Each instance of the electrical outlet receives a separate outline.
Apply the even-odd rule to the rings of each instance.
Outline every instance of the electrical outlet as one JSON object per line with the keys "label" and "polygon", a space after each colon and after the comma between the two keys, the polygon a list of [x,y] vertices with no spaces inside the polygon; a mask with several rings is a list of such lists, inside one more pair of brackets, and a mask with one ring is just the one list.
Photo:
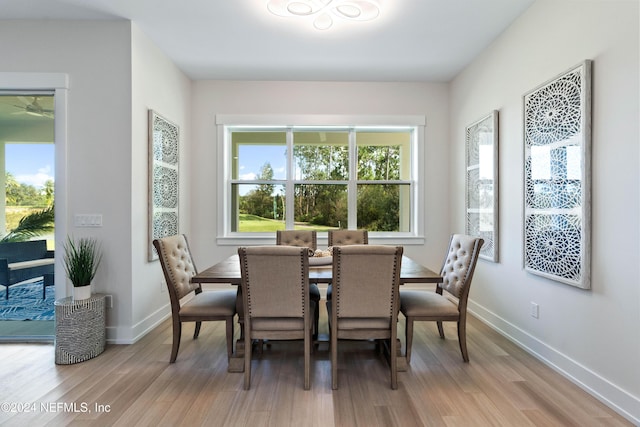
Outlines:
{"label": "electrical outlet", "polygon": [[113,308],[113,296],[111,295],[106,295],[105,298],[105,303],[106,307],[110,309]]}
{"label": "electrical outlet", "polygon": [[531,302],[531,308],[530,306],[531,312],[531,316],[537,319],[538,317],[539,319],[539,306],[537,303],[533,302]]}
{"label": "electrical outlet", "polygon": [[165,279],[161,279],[160,284],[161,289],[160,290],[161,293],[166,293],[167,289],[167,285]]}

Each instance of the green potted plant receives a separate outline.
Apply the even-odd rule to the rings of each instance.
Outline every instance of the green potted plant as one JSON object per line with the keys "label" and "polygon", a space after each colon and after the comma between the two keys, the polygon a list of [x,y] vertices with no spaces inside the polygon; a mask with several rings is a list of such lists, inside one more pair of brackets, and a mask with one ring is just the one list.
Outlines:
{"label": "green potted plant", "polygon": [[95,238],[81,238],[76,241],[69,236],[64,246],[64,264],[66,273],[74,288],[74,299],[77,300],[87,299],[91,297],[91,283],[96,273],[102,258],[102,250]]}

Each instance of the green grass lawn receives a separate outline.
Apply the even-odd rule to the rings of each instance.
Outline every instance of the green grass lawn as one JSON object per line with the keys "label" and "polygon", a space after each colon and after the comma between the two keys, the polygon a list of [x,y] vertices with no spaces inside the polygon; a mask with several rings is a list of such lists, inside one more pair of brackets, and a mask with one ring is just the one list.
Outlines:
{"label": "green grass lawn", "polygon": [[285,229],[285,225],[284,221],[269,219],[249,214],[240,214],[239,219],[239,232],[268,232]]}
{"label": "green grass lawn", "polygon": [[23,217],[35,212],[40,211],[44,208],[41,207],[23,206],[6,206],[5,208],[6,226],[5,224],[7,230],[11,230],[15,228]]}
{"label": "green grass lawn", "polygon": [[[269,219],[249,214],[240,214],[239,219],[239,232],[274,232],[278,230],[285,230],[285,221]],[[324,231],[337,228],[338,227],[330,227],[317,225],[313,225],[306,223],[295,223],[295,229],[304,230],[309,230]]]}
{"label": "green grass lawn", "polygon": [[[23,217],[28,215],[34,212],[41,211],[44,207],[20,206],[6,206],[5,209],[6,224],[5,226],[7,232],[17,227],[19,222]],[[50,250],[54,250],[55,244],[53,237],[53,232],[41,237],[47,240],[47,248]],[[2,233],[0,231],[0,237],[3,237]]]}

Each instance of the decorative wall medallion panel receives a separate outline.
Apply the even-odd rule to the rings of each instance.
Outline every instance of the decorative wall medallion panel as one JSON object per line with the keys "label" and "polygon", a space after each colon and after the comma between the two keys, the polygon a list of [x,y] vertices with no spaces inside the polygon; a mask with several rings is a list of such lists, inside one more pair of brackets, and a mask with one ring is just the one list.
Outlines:
{"label": "decorative wall medallion panel", "polygon": [[481,237],[485,242],[480,253],[480,257],[494,262],[498,262],[498,112],[494,110],[490,114],[475,122],[466,128],[466,234]]}
{"label": "decorative wall medallion panel", "polygon": [[152,110],[149,110],[149,230],[148,257],[149,261],[157,260],[158,256],[152,243],[154,239],[178,234],[179,188],[178,160],[179,146],[179,128]]}
{"label": "decorative wall medallion panel", "polygon": [[590,169],[591,147],[590,117],[591,113],[591,61],[588,60],[524,95],[524,190],[524,266],[527,271],[574,286],[586,289],[590,289]]}

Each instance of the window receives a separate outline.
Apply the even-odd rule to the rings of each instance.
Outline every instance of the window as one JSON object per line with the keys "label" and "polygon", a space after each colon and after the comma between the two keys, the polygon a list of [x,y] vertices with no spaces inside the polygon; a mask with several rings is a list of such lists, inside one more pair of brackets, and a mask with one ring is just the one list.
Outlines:
{"label": "window", "polygon": [[420,225],[417,220],[418,193],[417,140],[422,134],[421,128],[412,123],[405,125],[349,125],[331,126],[302,124],[289,126],[226,124],[219,121],[219,134],[223,141],[222,155],[221,206],[223,220],[219,223],[221,237],[273,236],[275,229],[313,229],[319,232],[338,228],[367,229],[373,237],[414,237],[420,234]]}

